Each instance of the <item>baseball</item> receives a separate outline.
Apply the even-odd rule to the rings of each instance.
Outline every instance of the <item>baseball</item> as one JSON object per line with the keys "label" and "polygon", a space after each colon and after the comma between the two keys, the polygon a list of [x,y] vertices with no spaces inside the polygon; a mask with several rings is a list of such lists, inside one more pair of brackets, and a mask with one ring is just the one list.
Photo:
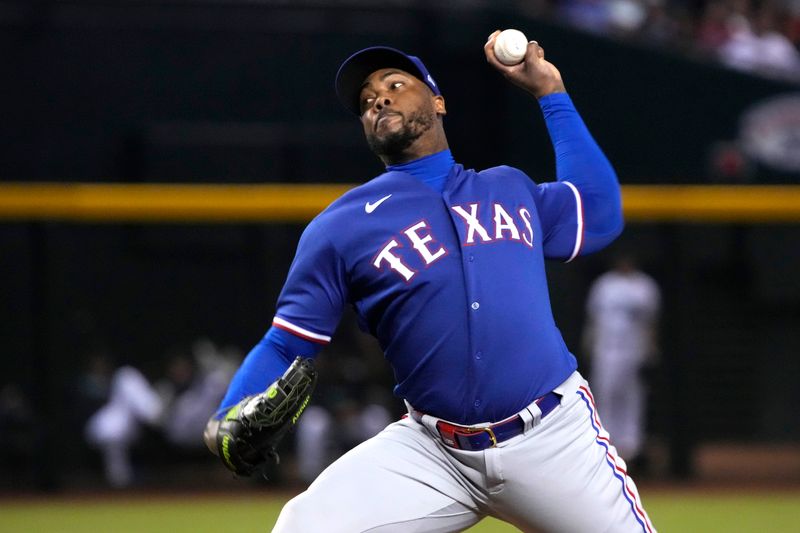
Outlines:
{"label": "baseball", "polygon": [[528,39],[521,31],[514,29],[505,29],[496,38],[494,44],[494,53],[498,60],[503,64],[509,66],[518,64],[522,62],[527,51]]}

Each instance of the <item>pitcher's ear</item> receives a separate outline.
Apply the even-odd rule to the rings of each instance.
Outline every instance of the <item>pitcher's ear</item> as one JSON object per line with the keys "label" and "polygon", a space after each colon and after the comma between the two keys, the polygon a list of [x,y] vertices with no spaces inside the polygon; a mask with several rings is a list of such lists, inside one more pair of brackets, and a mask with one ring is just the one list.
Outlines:
{"label": "pitcher's ear", "polygon": [[433,97],[434,99],[434,108],[436,113],[440,115],[445,115],[447,114],[444,97],[440,95],[437,95]]}

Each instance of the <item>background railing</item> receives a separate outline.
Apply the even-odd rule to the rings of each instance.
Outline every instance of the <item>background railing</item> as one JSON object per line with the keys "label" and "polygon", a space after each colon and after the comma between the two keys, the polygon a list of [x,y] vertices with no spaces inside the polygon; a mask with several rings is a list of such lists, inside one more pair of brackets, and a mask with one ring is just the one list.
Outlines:
{"label": "background railing", "polygon": [[[342,194],[359,184],[272,184],[250,185],[222,184],[166,184],[17,183],[0,185],[0,220],[39,220],[85,222],[257,222],[307,222]],[[800,186],[644,185],[624,185],[622,189],[623,207],[626,220],[630,222],[720,222],[743,223],[800,222]]]}

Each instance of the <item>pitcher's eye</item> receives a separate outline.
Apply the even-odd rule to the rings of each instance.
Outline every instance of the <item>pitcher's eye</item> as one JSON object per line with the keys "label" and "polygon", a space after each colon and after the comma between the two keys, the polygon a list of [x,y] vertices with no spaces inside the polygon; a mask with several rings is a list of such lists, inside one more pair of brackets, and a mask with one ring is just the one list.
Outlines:
{"label": "pitcher's eye", "polygon": [[390,88],[395,89],[396,89],[404,85],[404,83],[400,81],[396,81],[390,84]]}

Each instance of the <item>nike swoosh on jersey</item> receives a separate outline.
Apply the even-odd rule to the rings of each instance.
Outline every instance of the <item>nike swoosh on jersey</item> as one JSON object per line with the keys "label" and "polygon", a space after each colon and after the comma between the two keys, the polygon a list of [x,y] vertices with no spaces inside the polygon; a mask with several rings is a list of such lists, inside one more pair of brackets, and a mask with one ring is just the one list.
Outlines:
{"label": "nike swoosh on jersey", "polygon": [[367,202],[365,205],[365,212],[368,214],[372,213],[378,206],[392,196],[392,194],[390,194],[373,203]]}

